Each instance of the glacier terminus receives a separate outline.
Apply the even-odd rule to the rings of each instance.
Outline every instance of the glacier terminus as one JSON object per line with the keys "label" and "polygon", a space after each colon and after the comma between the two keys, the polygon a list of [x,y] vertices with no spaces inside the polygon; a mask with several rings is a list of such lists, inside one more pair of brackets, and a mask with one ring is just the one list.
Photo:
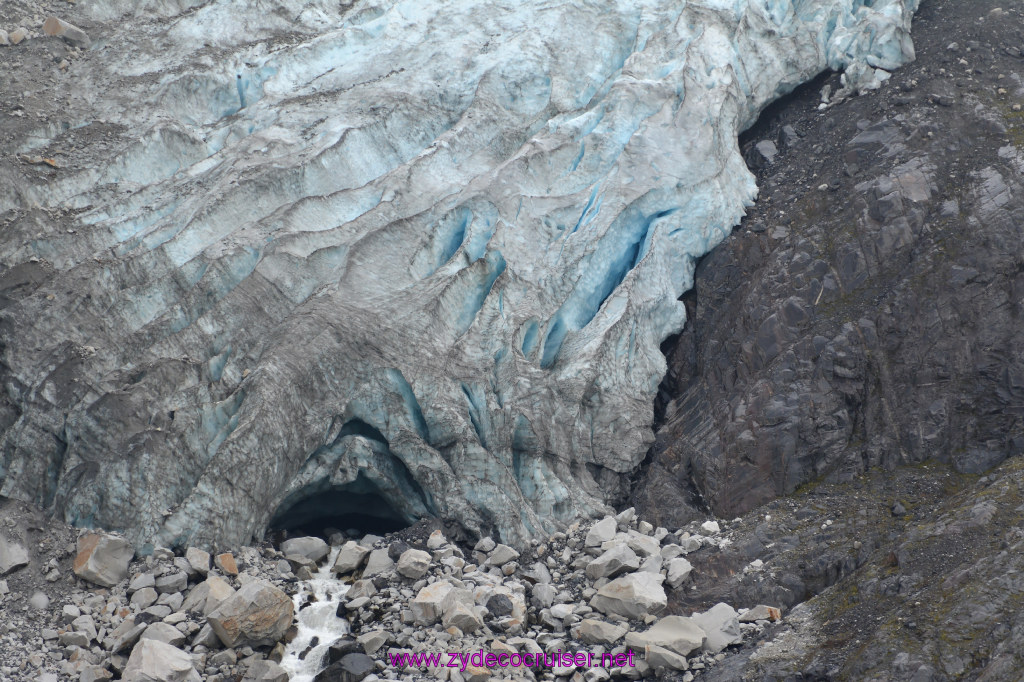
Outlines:
{"label": "glacier terminus", "polygon": [[658,345],[685,324],[681,294],[691,287],[695,261],[726,237],[758,192],[736,143],[766,105],[827,69],[844,70],[849,90],[870,88],[914,55],[909,32],[918,0],[277,0],[250,4],[221,0],[88,1],[84,12],[119,29],[93,38],[61,129],[43,125],[20,154],[78,128],[103,127],[106,137],[84,151],[93,161],[45,182],[0,169],[0,210],[24,213],[0,245],[3,262],[34,286],[0,310],[0,372],[3,376],[0,494],[38,503],[77,525],[121,529],[138,547],[241,544],[281,522],[360,513],[403,524],[434,515],[514,545],[600,513],[626,488],[652,440],[653,401],[666,366]]}

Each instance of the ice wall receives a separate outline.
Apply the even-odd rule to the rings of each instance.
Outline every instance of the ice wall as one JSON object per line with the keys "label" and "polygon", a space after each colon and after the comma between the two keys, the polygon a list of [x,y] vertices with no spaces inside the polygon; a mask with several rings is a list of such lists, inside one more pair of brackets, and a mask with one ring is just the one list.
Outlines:
{"label": "ice wall", "polygon": [[52,264],[40,287],[3,309],[0,328],[7,389],[0,492],[50,505],[76,523],[125,529],[139,544],[232,544],[262,533],[274,513],[318,494],[378,495],[408,520],[435,514],[514,543],[598,511],[638,465],[651,439],[652,401],[665,367],[658,345],[685,322],[679,295],[692,285],[693,262],[727,235],[757,192],[735,140],[766,104],[828,67],[847,70],[857,87],[913,57],[908,31],[918,0],[440,0],[321,1],[108,3],[95,0],[84,7],[109,28],[75,69],[81,93],[67,113],[69,127],[116,124],[115,144],[90,148],[96,162],[44,185],[7,173],[18,189],[0,211],[32,206],[69,211],[76,229],[24,230],[1,247],[4,265]]}

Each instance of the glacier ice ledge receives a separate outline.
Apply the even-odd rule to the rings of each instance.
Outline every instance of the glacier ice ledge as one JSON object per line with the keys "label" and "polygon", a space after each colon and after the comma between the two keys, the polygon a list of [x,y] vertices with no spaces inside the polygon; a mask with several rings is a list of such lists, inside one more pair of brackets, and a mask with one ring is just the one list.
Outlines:
{"label": "glacier ice ledge", "polygon": [[640,463],[651,438],[652,402],[666,365],[658,344],[684,324],[680,295],[691,286],[695,260],[725,238],[757,194],[736,139],[767,104],[827,68],[847,70],[853,88],[913,58],[909,30],[918,0],[368,0],[355,2],[278,0],[255,7],[226,0],[92,1],[84,10],[109,25],[106,36],[76,67],[82,95],[66,113],[74,127],[114,121],[123,132],[102,163],[43,185],[8,175],[17,192],[0,200],[0,212],[36,205],[75,210],[80,227],[73,238],[61,230],[2,246],[7,266],[42,258],[56,269],[45,285],[1,312],[3,361],[17,418],[3,433],[0,493],[46,504],[74,523],[124,529],[138,545],[234,544],[262,534],[274,512],[315,495],[377,492],[407,521],[434,514],[515,544],[597,512]]}

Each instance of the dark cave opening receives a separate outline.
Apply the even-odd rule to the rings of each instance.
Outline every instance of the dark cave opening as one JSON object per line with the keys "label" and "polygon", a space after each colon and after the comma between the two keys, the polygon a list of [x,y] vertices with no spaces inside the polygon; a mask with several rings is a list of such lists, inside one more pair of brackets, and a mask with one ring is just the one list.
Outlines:
{"label": "dark cave opening", "polygon": [[413,523],[402,514],[382,495],[370,486],[358,485],[339,488],[335,487],[305,496],[293,502],[286,500],[277,510],[270,521],[268,532],[273,535],[293,537],[308,535],[329,539],[331,533],[341,531],[349,537],[360,537],[368,533],[380,535],[404,529]]}

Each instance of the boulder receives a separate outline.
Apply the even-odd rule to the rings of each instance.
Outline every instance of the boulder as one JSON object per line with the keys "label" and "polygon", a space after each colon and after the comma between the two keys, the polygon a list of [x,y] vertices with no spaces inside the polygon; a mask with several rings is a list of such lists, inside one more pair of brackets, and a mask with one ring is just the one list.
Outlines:
{"label": "boulder", "polygon": [[182,650],[163,642],[151,639],[139,640],[133,649],[121,677],[123,682],[200,682],[201,677],[194,667],[191,656]]}
{"label": "boulder", "polygon": [[579,639],[588,644],[612,645],[628,633],[628,627],[623,624],[616,624],[594,619],[585,619],[580,623],[578,635]]}
{"label": "boulder", "polygon": [[282,553],[286,555],[296,554],[304,556],[314,562],[319,562],[328,555],[329,551],[328,544],[321,538],[309,536],[288,539],[282,542],[280,548]]}
{"label": "boulder", "polygon": [[586,565],[586,576],[592,580],[596,580],[603,577],[612,578],[626,572],[635,571],[639,566],[639,560],[635,552],[626,545],[621,543],[614,546]]}
{"label": "boulder", "polygon": [[430,554],[422,550],[410,549],[404,552],[400,557],[397,564],[397,569],[398,573],[408,578],[415,580],[421,578],[430,569],[431,558]]}
{"label": "boulder", "polygon": [[262,580],[255,580],[245,585],[219,605],[208,617],[208,622],[224,645],[229,648],[241,645],[255,646],[272,645],[281,639],[292,623],[294,613],[292,601],[285,593],[270,583]]}
{"label": "boulder", "polygon": [[140,639],[140,635],[147,629],[147,624],[143,623],[136,623],[135,616],[129,615],[112,631],[107,635],[103,642],[104,648],[113,654],[117,654],[134,646],[136,642]]}
{"label": "boulder", "polygon": [[625,642],[628,647],[637,651],[644,651],[646,647],[653,645],[665,648],[681,656],[689,655],[693,651],[702,647],[704,643],[706,635],[705,631],[690,618],[679,616],[666,616],[658,621],[645,632],[632,632],[627,635]]}
{"label": "boulder", "polygon": [[707,637],[703,647],[706,652],[717,654],[727,646],[740,643],[742,639],[737,612],[730,605],[723,603],[718,603],[706,612],[692,614],[692,621],[706,633]]}
{"label": "boulder", "polygon": [[189,546],[185,553],[185,558],[188,562],[194,571],[200,574],[205,575],[209,572],[210,568],[211,557],[209,553],[203,550]]}
{"label": "boulder", "polygon": [[490,554],[487,561],[488,565],[500,566],[515,560],[520,556],[518,552],[510,546],[503,544],[498,544]]}
{"label": "boulder", "polygon": [[29,555],[27,549],[19,542],[15,540],[10,540],[0,534],[0,576],[29,564]]}
{"label": "boulder", "polygon": [[155,579],[154,586],[156,591],[160,594],[168,594],[177,592],[181,592],[186,589],[188,582],[188,577],[186,573],[182,572],[176,572],[161,576]]}
{"label": "boulder", "polygon": [[449,608],[445,610],[442,621],[445,628],[453,626],[456,627],[463,632],[468,634],[474,632],[483,626],[483,621],[473,608],[461,603],[456,602]]}
{"label": "boulder", "polygon": [[342,547],[336,559],[332,569],[336,574],[345,574],[353,572],[359,569],[364,563],[370,551],[354,541],[348,541]]}
{"label": "boulder", "polygon": [[374,660],[365,654],[359,653],[349,653],[314,677],[314,682],[359,682],[374,672],[375,666]]}
{"label": "boulder", "polygon": [[667,578],[668,584],[673,588],[677,588],[688,578],[692,571],[692,566],[690,562],[684,558],[679,557],[670,560],[668,565]]}
{"label": "boulder", "polygon": [[615,518],[611,516],[607,516],[592,526],[586,535],[584,543],[586,547],[598,547],[615,537],[617,526]]}
{"label": "boulder", "polygon": [[273,661],[260,659],[253,662],[247,669],[245,674],[242,679],[242,682],[288,682],[289,676],[287,672],[277,663]]}
{"label": "boulder", "polygon": [[104,587],[112,587],[127,577],[129,563],[134,555],[134,550],[129,542],[123,538],[105,533],[88,533],[78,539],[76,556],[73,563],[73,570],[76,575],[85,580]]}
{"label": "boulder", "polygon": [[758,605],[739,616],[738,620],[742,623],[748,623],[763,620],[775,622],[781,619],[781,611],[779,608],[763,605]]}
{"label": "boulder", "polygon": [[231,552],[227,552],[216,555],[214,558],[214,565],[227,575],[233,576],[237,576],[239,572],[236,562]]}
{"label": "boulder", "polygon": [[86,49],[90,47],[91,41],[85,31],[55,16],[51,16],[44,21],[43,28],[44,35],[59,37],[67,43],[75,47]]}
{"label": "boulder", "polygon": [[150,624],[140,636],[140,640],[144,640],[153,639],[177,647],[181,646],[185,641],[185,636],[178,628],[163,622],[156,622]]}
{"label": "boulder", "polygon": [[708,535],[714,535],[720,532],[720,527],[717,521],[712,520],[708,520],[701,524],[701,528],[702,532]]}
{"label": "boulder", "polygon": [[388,555],[388,549],[373,549],[369,554],[367,558],[366,565],[363,570],[363,577],[367,578],[382,574],[390,571],[395,568],[395,563]]}
{"label": "boulder", "polygon": [[437,622],[454,600],[452,593],[454,587],[449,581],[439,581],[423,587],[409,605],[411,611],[417,625],[431,625]]}
{"label": "boulder", "polygon": [[659,669],[682,670],[688,670],[687,658],[667,649],[656,645],[648,645],[645,649],[644,657],[646,662],[652,670],[658,671]]}
{"label": "boulder", "polygon": [[652,537],[638,532],[634,530],[630,530],[627,535],[627,545],[641,557],[660,556],[661,546],[660,542]]}
{"label": "boulder", "polygon": [[372,656],[382,647],[386,644],[389,636],[387,631],[378,629],[369,631],[358,636],[356,640],[359,645],[361,645],[365,653]]}
{"label": "boulder", "polygon": [[631,574],[615,579],[600,588],[590,602],[590,606],[606,614],[617,614],[632,619],[640,619],[645,616],[659,614],[667,605],[667,598],[661,583],[663,579],[659,574],[643,572]]}

